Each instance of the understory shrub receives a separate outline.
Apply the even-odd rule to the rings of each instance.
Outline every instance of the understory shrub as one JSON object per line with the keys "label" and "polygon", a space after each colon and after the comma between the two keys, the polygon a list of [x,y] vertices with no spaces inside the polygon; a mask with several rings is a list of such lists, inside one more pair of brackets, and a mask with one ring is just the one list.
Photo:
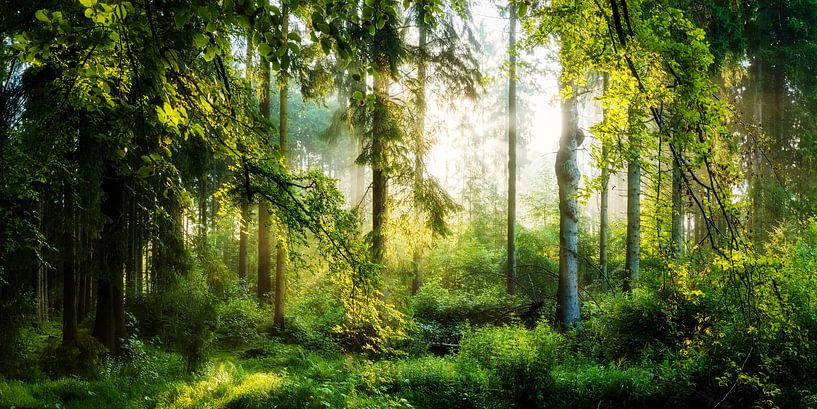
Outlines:
{"label": "understory shrub", "polygon": [[159,343],[164,344],[183,355],[187,361],[188,369],[195,372],[202,364],[211,345],[218,322],[217,299],[207,291],[206,279],[199,273],[193,273],[190,277],[173,284],[162,291],[143,294],[135,299],[132,308],[133,313],[137,320],[142,335]]}
{"label": "understory shrub", "polygon": [[487,327],[467,330],[462,338],[458,358],[462,363],[472,362],[490,372],[490,388],[498,393],[502,399],[524,406],[534,405],[542,400],[553,386],[551,371],[562,353],[560,346],[563,342],[563,338],[551,330],[547,323],[541,322],[534,330],[528,330],[520,326]]}
{"label": "understory shrub", "polygon": [[98,340],[85,331],[79,331],[77,335],[76,343],[72,345],[63,345],[61,338],[53,338],[44,349],[40,358],[40,368],[51,376],[59,376],[74,375],[92,378],[98,375],[100,366],[108,351]]}
{"label": "understory shrub", "polygon": [[236,348],[248,346],[253,344],[262,338],[262,330],[269,321],[269,314],[258,305],[257,301],[248,297],[231,298],[217,305],[218,323],[216,329],[216,340],[221,348]]}
{"label": "understory shrub", "polygon": [[479,366],[459,361],[453,357],[429,357],[380,362],[368,366],[362,370],[361,377],[367,392],[377,395],[392,396],[402,399],[410,403],[413,408],[482,408],[488,405],[489,372]]}
{"label": "understory shrub", "polygon": [[423,286],[411,300],[411,307],[414,317],[411,337],[422,351],[429,342],[438,342],[452,344],[458,343],[466,324],[481,325],[507,322],[512,319],[513,310],[508,299],[503,293],[501,289],[474,294],[450,291],[433,282]]}

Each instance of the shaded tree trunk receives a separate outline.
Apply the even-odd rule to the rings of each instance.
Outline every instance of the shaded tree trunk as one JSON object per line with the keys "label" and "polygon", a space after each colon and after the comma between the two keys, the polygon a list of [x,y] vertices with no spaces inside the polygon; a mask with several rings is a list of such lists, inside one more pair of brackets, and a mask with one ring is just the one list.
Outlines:
{"label": "shaded tree trunk", "polygon": [[559,188],[560,240],[559,265],[559,274],[556,311],[556,321],[561,329],[566,329],[580,325],[580,313],[578,291],[578,223],[579,209],[576,195],[581,176],[576,159],[576,152],[585,137],[578,127],[578,115],[575,96],[571,95],[568,99],[562,101],[561,105],[562,117],[562,132],[559,149],[556,160],[555,169]]}
{"label": "shaded tree trunk", "polygon": [[386,132],[388,128],[387,121],[389,79],[385,56],[380,56],[377,62],[377,74],[374,80],[374,93],[376,101],[373,114],[373,133],[372,150],[373,160],[372,169],[373,173],[372,192],[372,257],[374,263],[382,265],[385,259],[386,240],[385,231],[387,216],[387,210],[386,203],[388,195],[387,166],[388,161],[386,149]]}
{"label": "shaded tree trunk", "polygon": [[606,158],[609,153],[608,148],[605,143],[602,147],[602,152],[605,162],[601,170],[602,189],[600,195],[600,215],[599,238],[599,261],[602,278],[605,282],[605,287],[609,281],[608,267],[609,263],[608,261],[609,221],[609,168],[606,162]]}
{"label": "shaded tree trunk", "polygon": [[246,279],[248,270],[248,253],[249,231],[250,205],[248,199],[243,198],[241,202],[240,213],[239,251],[238,270],[238,277],[241,279]]}
{"label": "shaded tree trunk", "polygon": [[[608,144],[602,141],[602,158],[603,164],[601,170],[601,181],[602,185],[600,195],[600,214],[599,237],[599,261],[602,278],[604,281],[604,288],[609,287],[608,260],[609,220],[609,183],[610,175],[608,161],[609,149]],[[605,94],[607,92],[609,80],[609,74],[603,73],[603,89]],[[602,114],[606,117],[606,109]]]}
{"label": "shaded tree trunk", "polygon": [[[418,44],[420,52],[420,57],[418,61],[418,69],[417,80],[418,84],[417,99],[418,132],[416,132],[414,170],[414,179],[415,191],[419,191],[422,185],[424,168],[423,166],[425,127],[427,106],[426,99],[428,45],[428,25],[424,22],[425,10],[417,21],[419,32]],[[412,256],[413,276],[410,288],[412,296],[416,294],[422,285],[423,280],[422,273],[423,243],[421,237],[417,234]],[[422,222],[420,212],[416,210],[415,224],[419,227]]]}
{"label": "shaded tree trunk", "polygon": [[508,129],[508,198],[507,221],[507,256],[506,275],[507,293],[511,295],[516,294],[516,239],[515,234],[516,212],[516,201],[517,165],[516,161],[517,127],[516,74],[516,33],[517,9],[515,4],[509,4],[510,13],[509,42],[508,50],[509,58],[509,70]]}
{"label": "shaded tree trunk", "polygon": [[[48,320],[48,289],[46,263],[42,260],[43,248],[43,239],[38,240],[37,261],[34,279],[35,292],[37,303],[37,316],[38,322],[42,323]],[[41,188],[38,200],[38,230],[43,233],[45,227],[44,222],[45,210],[44,199],[45,193]]]}
{"label": "shaded tree trunk", "polygon": [[[248,256],[249,234],[250,206],[250,198],[243,196],[240,203],[239,241],[238,277],[241,279],[246,279],[248,272]],[[253,55],[252,40],[249,35],[246,40],[247,41],[245,59],[245,78],[248,84],[252,84],[252,73]]]}
{"label": "shaded tree trunk", "polygon": [[682,195],[682,170],[679,162],[673,156],[672,165],[672,207],[671,230],[671,241],[672,255],[676,261],[680,261],[683,256],[684,248],[683,208]]}
{"label": "shaded tree trunk", "polygon": [[98,258],[99,256],[100,275],[97,281],[97,298],[96,319],[93,334],[110,352],[116,354],[119,350],[119,344],[118,339],[126,338],[122,284],[124,268],[124,257],[122,245],[124,240],[123,228],[124,210],[124,180],[109,163],[102,178],[102,190],[105,196],[101,205],[102,214],[106,219],[100,236]]}
{"label": "shaded tree trunk", "polygon": [[626,246],[625,277],[623,289],[627,292],[631,292],[636,287],[639,276],[640,264],[640,204],[641,182],[640,149],[640,140],[636,135],[630,135],[630,157],[628,163],[627,190],[627,225]]}
{"label": "shaded tree trunk", "polygon": [[[285,226],[279,225],[277,238],[276,271],[274,293],[274,325],[280,329],[284,327],[284,300],[286,285],[287,243]],[[288,166],[288,78],[286,73],[282,70],[279,79],[279,148],[282,159],[282,166],[286,169]],[[285,44],[287,40],[289,21],[289,7],[285,4],[281,8],[282,22],[282,40]]]}
{"label": "shaded tree trunk", "polygon": [[75,204],[72,182],[66,179],[64,182],[64,220],[63,243],[63,333],[62,344],[69,345],[76,343],[77,331],[77,319],[75,269],[75,251],[74,244]]}
{"label": "shaded tree trunk", "polygon": [[[257,296],[262,301],[266,300],[271,288],[271,214],[268,203],[259,202],[258,227],[258,253]],[[269,119],[270,115],[270,67],[269,62],[262,56],[259,60],[259,97],[259,106],[261,114],[264,118]]]}

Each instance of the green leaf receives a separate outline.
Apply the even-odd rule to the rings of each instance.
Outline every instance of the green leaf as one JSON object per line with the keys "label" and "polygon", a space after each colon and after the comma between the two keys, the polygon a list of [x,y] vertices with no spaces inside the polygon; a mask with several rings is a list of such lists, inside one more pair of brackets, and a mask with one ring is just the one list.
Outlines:
{"label": "green leaf", "polygon": [[527,13],[528,6],[526,3],[522,3],[518,5],[518,13],[517,11],[518,17],[524,17]]}
{"label": "green leaf", "polygon": [[174,20],[175,24],[177,28],[181,29],[186,26],[189,21],[191,17],[191,15],[186,13],[179,13],[175,15]]}
{"label": "green leaf", "polygon": [[35,16],[37,20],[42,21],[40,22],[50,23],[50,19],[47,15],[46,10],[42,9],[35,11]]}
{"label": "green leaf", "polygon": [[142,166],[137,170],[136,174],[138,178],[144,179],[148,177],[150,175],[151,171],[151,167],[147,166]]}
{"label": "green leaf", "polygon": [[267,59],[273,54],[274,50],[270,45],[265,42],[259,43],[258,50],[260,54],[260,55]]}
{"label": "green leaf", "polygon": [[275,42],[275,40],[274,35],[270,32],[265,32],[264,35],[264,39],[267,43],[271,44]]}
{"label": "green leaf", "polygon": [[97,0],[80,0],[80,2],[84,7],[89,8],[93,7],[97,2]]}
{"label": "green leaf", "polygon": [[209,41],[209,39],[204,35],[200,33],[198,33],[194,35],[193,40],[193,44],[195,48],[201,48],[205,46]]}
{"label": "green leaf", "polygon": [[293,54],[298,54],[299,52],[299,48],[298,44],[294,42],[289,42],[288,45],[289,49],[291,50]]}

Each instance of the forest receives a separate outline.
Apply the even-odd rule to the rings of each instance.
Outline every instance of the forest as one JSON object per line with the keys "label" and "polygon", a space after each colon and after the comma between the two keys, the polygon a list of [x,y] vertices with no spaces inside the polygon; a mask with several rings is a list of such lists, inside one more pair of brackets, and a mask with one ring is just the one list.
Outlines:
{"label": "forest", "polygon": [[817,116],[817,0],[0,0],[0,363],[0,408],[817,408]]}

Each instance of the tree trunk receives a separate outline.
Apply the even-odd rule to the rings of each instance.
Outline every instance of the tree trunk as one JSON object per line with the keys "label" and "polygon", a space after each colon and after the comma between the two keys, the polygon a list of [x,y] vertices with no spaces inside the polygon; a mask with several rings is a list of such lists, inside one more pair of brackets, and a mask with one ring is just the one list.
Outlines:
{"label": "tree trunk", "polygon": [[[416,192],[422,187],[424,169],[423,160],[425,152],[424,139],[427,107],[426,96],[428,45],[428,25],[424,22],[425,10],[417,21],[419,32],[418,44],[420,52],[420,57],[418,61],[417,88],[417,107],[418,129],[416,133],[414,167],[414,186]],[[422,236],[418,234],[414,238],[415,242],[412,255],[413,277],[411,284],[411,294],[415,296],[422,284],[423,280],[422,273],[423,243]],[[414,222],[418,231],[423,221],[418,208],[415,213],[415,218]]]}
{"label": "tree trunk", "polygon": [[[258,228],[258,263],[257,286],[257,295],[260,300],[265,301],[271,289],[271,213],[268,205],[263,200],[259,203]],[[269,62],[262,56],[259,60],[259,106],[261,115],[267,120],[270,116],[270,67]]]}
{"label": "tree trunk", "polygon": [[[274,317],[273,322],[276,327],[280,329],[284,327],[284,300],[286,284],[287,249],[286,230],[282,223],[278,228],[277,242],[276,269],[274,296]],[[281,164],[284,169],[288,169],[288,80],[286,72],[283,69],[279,78],[279,149],[281,156],[282,163]],[[289,16],[289,7],[285,4],[281,8],[282,22],[282,41],[286,44],[288,34]]]}
{"label": "tree trunk", "polygon": [[511,295],[516,294],[516,239],[515,234],[516,212],[516,194],[517,172],[516,153],[517,127],[516,74],[516,32],[517,10],[515,4],[509,4],[510,13],[509,42],[508,50],[509,58],[509,69],[508,90],[509,94],[508,105],[508,200],[507,217],[507,258],[506,273],[507,293]]}
{"label": "tree trunk", "polygon": [[576,159],[576,152],[584,138],[583,133],[578,128],[578,116],[575,95],[571,96],[561,102],[562,118],[562,133],[560,141],[560,147],[556,159],[555,170],[559,187],[560,239],[559,266],[559,284],[557,294],[556,321],[562,330],[580,325],[580,313],[578,291],[578,223],[579,209],[576,195],[581,176]]}
{"label": "tree trunk", "polygon": [[74,214],[75,208],[74,194],[72,182],[66,178],[64,182],[64,214],[63,249],[63,334],[62,341],[63,345],[71,345],[76,342],[77,332],[77,320],[75,270],[74,226],[75,222]]}
{"label": "tree trunk", "polygon": [[364,165],[354,163],[361,152],[364,144],[360,135],[356,135],[354,143],[353,168],[354,177],[353,184],[353,199],[352,208],[362,221],[365,210],[366,180],[366,169]]}
{"label": "tree trunk", "polygon": [[[241,200],[240,209],[240,219],[239,224],[240,228],[239,237],[239,247],[238,276],[241,279],[246,279],[248,272],[248,255],[249,233],[250,207],[250,199],[244,195]],[[252,85],[252,66],[253,50],[250,36],[245,40],[247,41],[245,59],[245,79],[248,84]]]}
{"label": "tree trunk", "polygon": [[[602,141],[602,161],[601,176],[600,209],[599,242],[599,262],[604,288],[609,288],[608,259],[609,219],[609,183],[610,175],[608,161],[609,149],[608,144]],[[604,93],[608,92],[609,74],[603,73],[603,87]],[[602,113],[606,117],[606,110]]]}
{"label": "tree trunk", "polygon": [[[35,272],[35,277],[34,282],[36,291],[35,291],[37,302],[37,318],[39,323],[45,323],[48,319],[47,280],[46,263],[42,260],[43,248],[43,243],[44,239],[39,239],[37,245],[38,249],[37,266]],[[43,232],[45,227],[44,220],[45,206],[44,189],[40,189],[40,194],[38,200],[38,231]]]}
{"label": "tree trunk", "polygon": [[124,208],[124,180],[109,163],[102,178],[102,190],[105,196],[101,205],[102,214],[106,218],[100,237],[99,255],[100,275],[97,282],[98,297],[97,301],[96,320],[93,335],[114,354],[118,353],[119,349],[118,339],[126,338],[122,289],[122,276],[124,269],[124,257],[122,245],[124,239],[123,230]]}
{"label": "tree trunk", "polygon": [[599,238],[599,259],[601,274],[604,281],[604,287],[608,286],[609,281],[608,266],[608,256],[609,224],[609,168],[606,162],[609,151],[607,145],[603,143],[602,150],[602,156],[605,162],[601,170],[602,188],[600,195],[600,215]]}
{"label": "tree trunk", "polygon": [[[373,131],[372,151],[373,159],[372,168],[373,172],[372,193],[372,252],[373,262],[380,265],[384,264],[386,244],[385,229],[387,217],[387,210],[386,203],[388,195],[387,174],[386,170],[388,162],[385,137],[387,126],[387,119],[389,81],[386,61],[377,61],[377,72],[374,82],[374,92],[376,100],[373,115]],[[378,60],[385,60],[385,56],[380,56]]]}
{"label": "tree trunk", "polygon": [[[206,241],[207,236],[208,214],[208,207],[207,202],[209,195],[207,171],[207,165],[205,165],[205,169],[199,180],[199,198],[198,202],[199,210],[199,236]],[[209,155],[209,152],[205,152],[204,155]],[[206,163],[210,162],[205,159]]]}
{"label": "tree trunk", "polygon": [[[683,216],[682,187],[682,170],[679,161],[673,157],[672,164],[672,208],[671,231],[671,247],[673,256],[677,263],[683,257],[684,247]],[[680,156],[680,151],[677,152]]]}
{"label": "tree trunk", "polygon": [[249,227],[248,225],[250,216],[249,203],[248,199],[242,198],[241,204],[240,217],[239,249],[238,272],[238,277],[241,279],[246,279],[248,270],[248,253]]}
{"label": "tree trunk", "polygon": [[630,157],[628,163],[627,190],[627,219],[626,252],[624,291],[629,293],[636,287],[639,276],[640,262],[640,204],[641,182],[640,149],[640,139],[635,135],[630,135]]}

